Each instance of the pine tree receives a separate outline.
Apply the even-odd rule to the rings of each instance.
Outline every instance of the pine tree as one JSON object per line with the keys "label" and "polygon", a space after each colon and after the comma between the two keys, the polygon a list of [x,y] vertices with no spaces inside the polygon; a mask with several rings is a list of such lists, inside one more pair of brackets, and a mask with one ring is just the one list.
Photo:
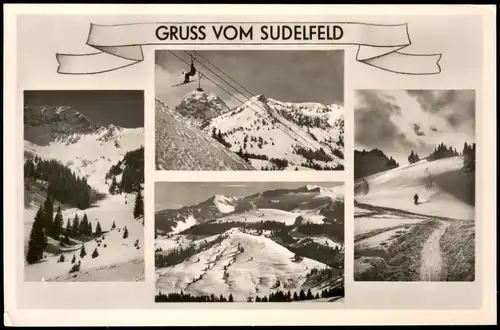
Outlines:
{"label": "pine tree", "polygon": [[98,249],[97,251],[97,247],[96,247],[92,254],[92,258],[95,258],[99,256]]}
{"label": "pine tree", "polygon": [[80,258],[84,258],[86,256],[86,252],[84,244],[83,243],[80,251]]}
{"label": "pine tree", "polygon": [[66,226],[66,233],[70,234],[71,232],[71,226],[70,219],[68,218]]}
{"label": "pine tree", "polygon": [[79,232],[83,235],[88,235],[88,219],[85,213],[80,223]]}
{"label": "pine tree", "polygon": [[140,190],[137,191],[136,197],[135,204],[133,212],[134,218],[139,218],[140,216],[144,216],[144,209],[143,198]]}
{"label": "pine tree", "polygon": [[319,299],[320,297],[318,291],[315,296],[315,299]]}
{"label": "pine tree", "polygon": [[303,290],[304,289],[301,289],[299,295],[299,300],[301,300],[301,301],[306,299],[306,296]]}
{"label": "pine tree", "polygon": [[313,297],[312,293],[310,289],[309,288],[307,294],[306,299],[309,300],[313,299]]}
{"label": "pine tree", "polygon": [[77,235],[80,234],[80,222],[78,216],[79,215],[75,213],[75,217],[74,217],[72,226],[72,230],[71,230],[73,235]]}
{"label": "pine tree", "polygon": [[113,221],[111,229],[115,229],[116,227],[115,221]]}
{"label": "pine tree", "polygon": [[96,232],[95,230],[96,235],[101,235],[102,233],[102,231],[99,220],[96,227]]}
{"label": "pine tree", "polygon": [[126,225],[124,231],[123,235],[123,239],[129,238],[128,237],[129,233],[127,228]]}
{"label": "pine tree", "polygon": [[412,150],[408,158],[408,162],[411,164],[419,161],[420,160],[418,154],[413,152],[413,150]]}
{"label": "pine tree", "polygon": [[72,264],[76,262],[76,258],[75,254],[74,254],[71,261]]}
{"label": "pine tree", "polygon": [[232,294],[230,292],[229,298],[229,302],[234,302]]}
{"label": "pine tree", "polygon": [[63,254],[61,254],[59,259],[58,262],[64,262],[65,260],[65,258]]}
{"label": "pine tree", "polygon": [[80,224],[81,232],[84,235],[88,235],[88,236],[92,235],[92,229],[91,222],[89,221],[87,216],[85,212],[84,215]]}
{"label": "pine tree", "polygon": [[297,292],[294,292],[293,297],[293,301],[298,301],[299,299],[299,295],[298,297]]}
{"label": "pine tree", "polygon": [[55,238],[57,238],[62,234],[63,228],[63,219],[60,207],[59,206],[55,216],[54,221],[53,233]]}
{"label": "pine tree", "polygon": [[44,210],[41,205],[35,216],[28,244],[28,250],[27,254],[26,259],[29,264],[33,264],[43,258],[43,252],[45,248],[46,244],[46,235],[44,225],[45,217]]}
{"label": "pine tree", "polygon": [[53,204],[51,198],[47,195],[46,199],[44,203],[44,220],[45,218],[44,225],[45,230],[46,228],[46,233],[49,234],[53,231],[53,219],[52,221],[53,213]]}
{"label": "pine tree", "polygon": [[117,187],[116,177],[114,176],[113,175],[111,186],[110,184],[109,192],[111,195],[115,194]]}

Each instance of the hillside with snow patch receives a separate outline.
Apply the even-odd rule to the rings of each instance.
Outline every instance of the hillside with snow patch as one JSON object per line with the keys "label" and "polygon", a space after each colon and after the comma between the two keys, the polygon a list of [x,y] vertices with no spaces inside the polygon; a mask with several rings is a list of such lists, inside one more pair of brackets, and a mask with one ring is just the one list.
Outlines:
{"label": "hillside with snow patch", "polygon": [[328,188],[317,186],[306,186],[296,189],[286,189],[270,190],[248,196],[238,197],[216,195],[198,204],[177,209],[157,211],[155,215],[156,237],[155,241],[156,257],[156,294],[182,293],[196,296],[232,296],[235,301],[245,301],[281,291],[311,290],[312,294],[321,294],[322,290],[337,287],[343,278],[344,215],[342,187]]}
{"label": "hillside with snow patch", "polygon": [[[416,163],[403,166],[369,176],[363,179],[369,186],[367,195],[361,192],[356,195],[356,202],[377,206],[388,207],[421,214],[467,220],[474,220],[474,173],[468,173],[463,170],[463,157],[459,156],[432,161],[422,160]],[[419,197],[419,204],[415,205],[412,198],[417,193]],[[362,185],[362,181],[357,181],[356,186]]]}
{"label": "hillside with snow patch", "polygon": [[[98,197],[88,208],[80,209],[74,206],[60,203],[57,199],[53,200],[54,207],[53,212],[60,206],[63,220],[63,228],[77,216],[81,220],[85,213],[94,232],[99,222],[103,234],[89,237],[66,237],[66,244],[49,236],[42,260],[33,264],[25,264],[25,281],[32,281],[136,281],[144,279],[144,253],[143,246],[144,228],[143,217],[135,218],[133,213],[136,193],[118,193],[113,195],[109,193],[110,181],[106,180],[106,176],[111,167],[122,160],[128,152],[141,148],[144,144],[144,128],[125,128],[113,125],[105,126],[93,123],[75,109],[65,106],[57,107],[25,107],[24,117],[25,147],[25,161],[37,164],[38,160],[47,161],[55,161],[71,171],[80,180],[85,181]],[[26,250],[37,210],[42,206],[47,198],[48,190],[57,181],[42,181],[27,177],[25,172],[25,183],[24,236]],[[76,263],[80,262],[80,271],[69,273],[73,265],[70,261],[76,255]],[[80,250],[84,244],[87,255],[80,259]],[[65,181],[58,180],[57,188],[71,189],[61,184]],[[123,239],[123,233],[125,226],[128,231],[128,237]],[[96,248],[99,254],[95,259],[91,255]],[[66,261],[58,262],[62,257]],[[117,227],[112,229],[113,222]],[[117,183],[121,182],[120,176]],[[137,239],[139,244],[134,244]]]}
{"label": "hillside with snow patch", "polygon": [[343,136],[344,130],[343,108],[337,105],[330,105],[326,106],[318,103],[284,103],[258,94],[244,104],[221,115],[211,119],[203,130],[209,135],[213,130],[220,131],[225,140],[232,145],[230,149],[234,152],[240,152],[249,153],[252,164],[258,164],[262,167],[272,167],[271,158],[282,159],[289,161],[286,169],[304,168],[314,168],[314,166],[329,167],[335,168],[343,165],[344,158],[343,154],[344,150]]}

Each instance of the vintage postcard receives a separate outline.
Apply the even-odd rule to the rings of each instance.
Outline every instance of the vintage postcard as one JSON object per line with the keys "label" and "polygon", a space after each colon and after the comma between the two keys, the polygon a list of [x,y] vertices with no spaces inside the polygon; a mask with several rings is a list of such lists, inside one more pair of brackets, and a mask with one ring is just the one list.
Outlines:
{"label": "vintage postcard", "polygon": [[170,5],[140,4],[58,5],[4,5],[4,324],[12,326],[35,325],[189,325],[349,325],[494,324],[496,320],[496,187],[495,6],[355,5]]}

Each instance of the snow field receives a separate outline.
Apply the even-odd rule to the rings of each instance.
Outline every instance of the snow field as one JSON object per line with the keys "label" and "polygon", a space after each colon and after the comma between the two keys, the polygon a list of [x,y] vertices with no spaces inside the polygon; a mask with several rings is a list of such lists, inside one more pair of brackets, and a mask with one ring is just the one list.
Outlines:
{"label": "snow field", "polygon": [[[164,292],[178,292],[182,289],[185,293],[198,294],[211,294],[227,296],[231,293],[236,301],[245,301],[249,297],[268,295],[272,290],[278,279],[281,283],[281,287],[275,289],[299,290],[306,280],[305,275],[313,268],[327,268],[322,263],[306,258],[299,262],[293,262],[294,253],[265,237],[244,234],[235,229],[225,232],[230,236],[218,244],[213,246],[192,256],[189,260],[177,265],[158,269],[156,290]],[[193,278],[198,280],[193,283]],[[243,253],[239,250],[243,247]]]}
{"label": "snow field", "polygon": [[[398,209],[425,215],[446,217],[463,220],[469,220],[474,219],[474,207],[455,197],[449,192],[463,190],[463,180],[459,177],[463,164],[462,157],[451,157],[430,162],[423,160],[416,163],[379,173],[366,178],[369,185],[369,191],[367,195],[359,195],[355,197],[358,202],[379,206],[393,208],[397,205]],[[448,179],[445,186],[436,184],[434,177],[452,172],[455,179]],[[413,199],[414,194],[419,194],[419,204],[415,205]],[[431,189],[427,189],[429,182],[433,183]]]}
{"label": "snow field", "polygon": [[[209,125],[204,129],[207,134],[211,133],[214,127],[224,133],[230,132],[226,139],[232,145],[231,150],[237,152],[242,148],[245,135],[249,136],[245,149],[250,153],[264,155],[270,158],[286,158],[293,169],[306,160],[303,156],[293,153],[293,147],[297,145],[313,149],[323,148],[329,154],[329,148],[319,142],[338,137],[339,133],[335,128],[327,131],[318,128],[309,130],[315,135],[319,141],[315,140],[305,129],[287,120],[272,107],[284,108],[291,106],[277,101],[269,100],[271,107],[254,97],[248,102],[234,110],[213,118]],[[326,163],[314,160],[315,162],[324,165],[328,164],[332,165],[343,164],[343,160],[331,154],[334,159],[334,162]],[[252,159],[252,165],[258,169],[269,164],[269,162]],[[252,136],[263,139],[266,143],[259,149],[258,142],[251,141]],[[318,114],[312,109],[309,111],[301,110],[309,116]],[[336,113],[331,113],[332,119],[341,116],[340,110]],[[266,124],[262,124],[262,120],[266,120]]]}
{"label": "snow field", "polygon": [[354,227],[355,235],[363,234],[377,229],[394,227],[407,224],[408,225],[412,225],[424,221],[424,219],[412,219],[401,217],[396,217],[396,218],[381,216],[383,217],[372,217],[354,218]]}
{"label": "snow field", "polygon": [[402,227],[404,228],[400,228],[389,230],[362,240],[355,243],[355,248],[366,249],[384,249],[388,248],[392,241],[401,235],[409,231],[411,228],[406,228]]}
{"label": "snow field", "polygon": [[155,161],[157,169],[164,170],[250,170],[255,169],[240,158],[240,157],[230,152],[218,142],[196,128],[188,124],[186,119],[168,108],[160,101],[156,99],[155,102],[156,113],[155,126]]}
{"label": "snow field", "polygon": [[77,142],[71,144],[71,152],[69,152],[68,145],[63,141],[52,142],[46,146],[39,146],[24,140],[25,149],[34,151],[38,156],[48,159],[56,159],[71,169],[76,175],[86,177],[89,185],[100,192],[107,193],[109,188],[104,181],[105,176],[111,165],[115,165],[129,151],[137,149],[143,146],[144,142],[144,128],[138,128],[131,129],[127,128],[115,128],[113,130],[114,138],[109,140],[103,139],[104,135],[108,134],[107,131],[101,130],[92,134],[78,135],[79,138]]}
{"label": "snow field", "polygon": [[[95,239],[84,243],[87,254],[81,261],[81,272],[98,267],[102,267],[129,261],[144,259],[144,228],[142,224],[143,219],[133,219],[133,211],[135,196],[130,194],[126,195],[108,195],[106,199],[99,201],[98,205],[85,210],[69,209],[62,211],[65,228],[68,217],[71,224],[76,212],[81,221],[85,212],[91,224],[94,232],[99,220],[102,230],[107,233],[103,234],[104,238],[99,246]],[[42,262],[25,266],[25,281],[36,281],[47,280],[68,274],[71,267],[71,260],[74,253],[77,263],[80,259],[80,253],[81,243],[69,248],[62,249],[72,251],[64,252],[65,262],[57,263],[61,254],[53,255],[47,254],[47,259]],[[125,225],[130,235],[126,239],[122,239]],[[100,255],[94,260],[91,256],[96,247]],[[139,239],[139,249],[134,248],[134,242]],[[116,229],[111,230],[112,222],[115,221]],[[24,216],[28,216],[34,212],[30,211]],[[51,242],[59,247],[58,242]],[[125,199],[129,201],[126,205]],[[103,248],[105,243],[107,247]]]}

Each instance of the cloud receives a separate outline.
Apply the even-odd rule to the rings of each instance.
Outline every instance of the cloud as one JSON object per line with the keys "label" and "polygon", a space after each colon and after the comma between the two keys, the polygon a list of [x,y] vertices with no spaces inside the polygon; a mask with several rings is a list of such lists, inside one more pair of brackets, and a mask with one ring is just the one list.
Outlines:
{"label": "cloud", "polygon": [[393,103],[395,99],[389,95],[384,95],[376,91],[361,90],[356,92],[355,131],[355,139],[358,144],[369,145],[376,141],[381,144],[390,144],[396,139],[400,139],[398,127],[391,121],[391,114],[395,113],[399,114],[401,110],[399,106]]}
{"label": "cloud", "polygon": [[465,141],[473,143],[475,134],[475,98],[474,91],[466,90],[406,90],[377,91],[373,90],[361,90],[356,92],[355,119],[355,139],[357,147],[370,148],[378,148],[384,151],[405,154],[412,150],[418,151],[422,154],[428,153],[438,144],[442,142],[460,149]]}

